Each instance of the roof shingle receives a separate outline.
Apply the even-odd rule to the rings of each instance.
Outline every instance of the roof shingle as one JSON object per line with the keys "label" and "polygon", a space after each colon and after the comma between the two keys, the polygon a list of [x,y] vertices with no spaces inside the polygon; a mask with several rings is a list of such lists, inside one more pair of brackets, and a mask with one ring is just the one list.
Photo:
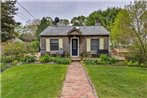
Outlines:
{"label": "roof shingle", "polygon": [[[73,26],[50,26],[48,27],[43,31],[40,33],[40,36],[54,36],[67,35],[67,32],[71,30],[71,29],[75,27]],[[109,35],[109,32],[102,26],[78,26],[80,31],[82,32],[82,35]]]}

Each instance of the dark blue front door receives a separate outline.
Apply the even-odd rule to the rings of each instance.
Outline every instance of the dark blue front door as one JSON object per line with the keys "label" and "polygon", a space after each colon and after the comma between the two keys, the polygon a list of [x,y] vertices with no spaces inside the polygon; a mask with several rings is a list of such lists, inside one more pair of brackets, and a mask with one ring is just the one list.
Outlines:
{"label": "dark blue front door", "polygon": [[72,56],[77,56],[78,54],[78,39],[72,39]]}

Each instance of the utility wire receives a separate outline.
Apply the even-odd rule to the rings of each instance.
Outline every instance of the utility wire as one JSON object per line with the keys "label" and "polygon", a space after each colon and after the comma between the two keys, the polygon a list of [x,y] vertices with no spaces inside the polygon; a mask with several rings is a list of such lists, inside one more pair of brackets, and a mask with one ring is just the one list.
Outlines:
{"label": "utility wire", "polygon": [[29,20],[31,20],[23,14],[19,12],[18,15],[20,15]]}
{"label": "utility wire", "polygon": [[16,14],[16,16],[24,20],[24,21],[28,21],[26,19]]}
{"label": "utility wire", "polygon": [[17,0],[17,2],[28,14],[29,12],[29,16],[30,14],[35,20],[35,18],[24,6],[23,8],[23,4],[22,6]]}

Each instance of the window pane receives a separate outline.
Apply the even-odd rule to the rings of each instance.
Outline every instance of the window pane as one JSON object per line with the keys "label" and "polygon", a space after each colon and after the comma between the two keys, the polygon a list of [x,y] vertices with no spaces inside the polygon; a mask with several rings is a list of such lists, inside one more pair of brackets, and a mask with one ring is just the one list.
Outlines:
{"label": "window pane", "polygon": [[51,39],[51,41],[50,39],[51,43],[58,43],[58,39]]}
{"label": "window pane", "polygon": [[99,39],[91,39],[91,50],[93,51],[97,51],[99,48]]}
{"label": "window pane", "polygon": [[58,51],[59,49],[59,44],[58,39],[51,39],[50,42],[50,47],[51,51]]}

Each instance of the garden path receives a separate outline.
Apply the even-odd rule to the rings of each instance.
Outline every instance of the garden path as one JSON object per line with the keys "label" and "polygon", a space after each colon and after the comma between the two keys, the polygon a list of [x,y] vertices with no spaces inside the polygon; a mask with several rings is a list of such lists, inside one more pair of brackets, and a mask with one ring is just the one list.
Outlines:
{"label": "garden path", "polygon": [[83,66],[79,63],[81,62],[72,62],[68,67],[68,69],[65,81],[64,82],[64,83],[60,97],[61,98],[98,98],[92,85],[92,84],[89,79],[87,75],[84,70]]}

